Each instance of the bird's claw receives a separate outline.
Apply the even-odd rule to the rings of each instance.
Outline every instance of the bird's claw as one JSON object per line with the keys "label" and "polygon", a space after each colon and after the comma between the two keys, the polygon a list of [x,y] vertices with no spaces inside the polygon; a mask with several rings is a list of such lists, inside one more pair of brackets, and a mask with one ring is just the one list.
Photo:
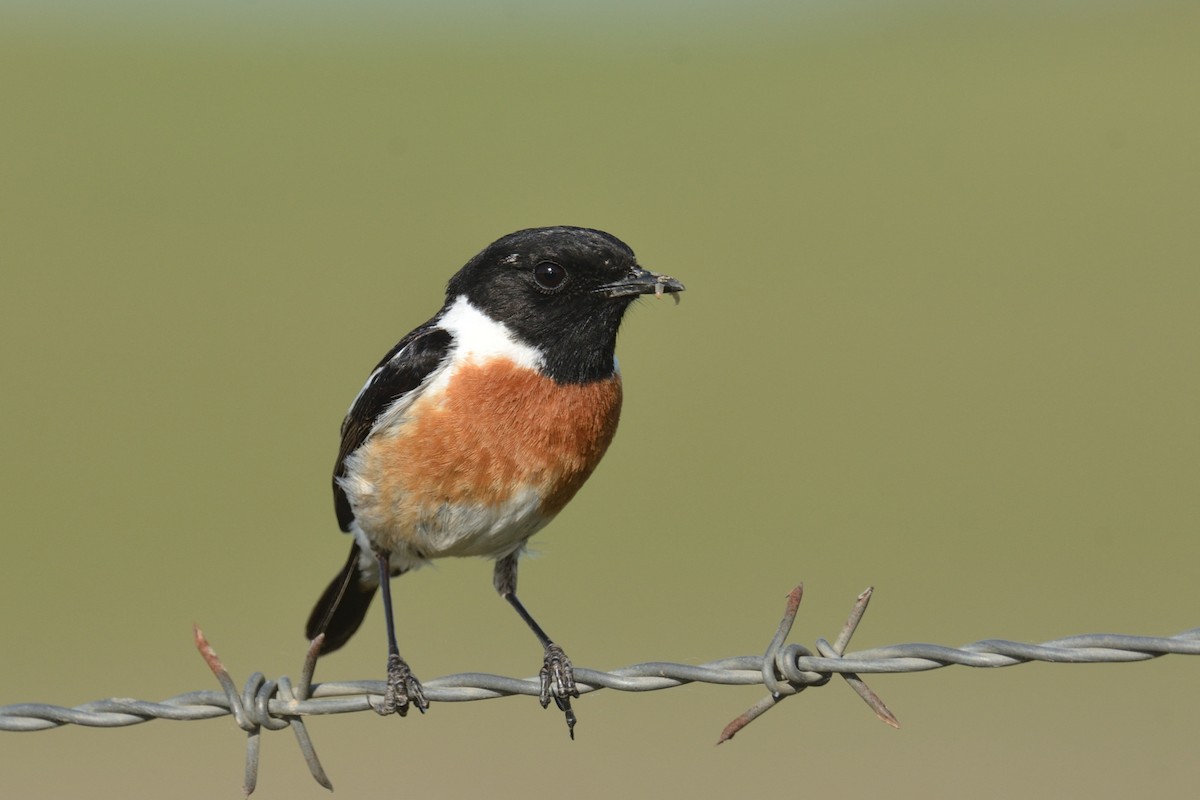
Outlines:
{"label": "bird's claw", "polygon": [[547,707],[552,697],[558,702],[573,697],[578,698],[580,695],[575,683],[572,664],[560,646],[552,644],[547,647],[543,666],[540,672],[541,688],[539,699],[543,708]]}
{"label": "bird's claw", "polygon": [[546,649],[544,664],[540,672],[541,685],[539,700],[542,707],[547,708],[552,698],[556,705],[565,715],[570,737],[573,739],[576,716],[570,705],[570,697],[578,698],[580,694],[576,685],[571,662],[560,646],[551,643]]}
{"label": "bird's claw", "polygon": [[428,709],[428,703],[420,683],[407,664],[398,654],[389,655],[386,685],[382,703],[374,709],[382,716],[398,713],[401,717],[406,716],[411,702],[422,714]]}

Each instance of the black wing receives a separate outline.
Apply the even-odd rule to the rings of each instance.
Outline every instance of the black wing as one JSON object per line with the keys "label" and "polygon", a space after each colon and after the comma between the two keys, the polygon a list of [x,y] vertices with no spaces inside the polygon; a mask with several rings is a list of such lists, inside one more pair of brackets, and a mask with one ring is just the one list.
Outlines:
{"label": "black wing", "polygon": [[354,402],[341,427],[341,443],[333,475],[333,487],[335,510],[340,528],[345,532],[350,530],[354,517],[349,501],[337,481],[345,475],[345,461],[349,455],[359,448],[368,437],[378,419],[398,400],[419,387],[429,374],[435,370],[449,352],[453,337],[449,332],[430,321],[407,335],[383,358]]}

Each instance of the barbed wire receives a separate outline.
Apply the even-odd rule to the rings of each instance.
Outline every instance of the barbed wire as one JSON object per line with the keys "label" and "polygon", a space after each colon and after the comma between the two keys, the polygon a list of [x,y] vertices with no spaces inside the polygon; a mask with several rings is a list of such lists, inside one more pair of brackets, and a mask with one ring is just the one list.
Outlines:
{"label": "barbed wire", "polygon": [[[801,644],[785,644],[803,596],[803,584],[789,592],[784,614],[765,655],[730,657],[698,665],[652,661],[606,672],[576,667],[574,674],[580,695],[604,689],[634,692],[656,691],[692,683],[727,685],[765,685],[769,694],[725,727],[716,744],[727,742],[748,724],[787,697],[840,675],[886,724],[899,728],[899,723],[880,698],[867,685],[859,674],[922,672],[954,665],[985,668],[1006,667],[1035,661],[1057,663],[1118,663],[1149,660],[1164,655],[1200,655],[1200,627],[1167,637],[1108,634],[1076,635],[1033,644],[997,639],[977,641],[957,648],[925,643],[907,643],[844,653],[874,592],[870,587],[858,596],[851,613],[834,643],[818,638],[815,653]],[[295,686],[287,677],[269,681],[261,672],[252,674],[240,692],[201,630],[194,626],[195,644],[223,689],[192,691],[158,702],[113,697],[72,707],[35,703],[0,706],[0,731],[37,731],[71,724],[92,727],[124,727],[156,719],[195,720],[231,715],[248,736],[243,789],[248,796],[256,787],[261,730],[292,729],[314,779],[329,790],[333,788],[317,757],[303,720],[307,716],[358,712],[376,708],[385,690],[384,681],[311,682],[323,637],[311,642]],[[462,702],[518,695],[538,696],[542,690],[539,676],[522,679],[482,673],[459,673],[423,682],[426,697],[432,702]]]}

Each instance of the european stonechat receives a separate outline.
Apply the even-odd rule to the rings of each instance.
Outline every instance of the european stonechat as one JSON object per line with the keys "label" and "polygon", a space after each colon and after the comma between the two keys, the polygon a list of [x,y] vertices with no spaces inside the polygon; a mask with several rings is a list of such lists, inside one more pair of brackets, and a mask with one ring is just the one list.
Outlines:
{"label": "european stonechat", "polygon": [[562,510],[594,470],[615,435],[622,399],[622,383],[614,353],[618,328],[628,307],[641,295],[683,292],[684,286],[675,279],[643,269],[628,246],[609,233],[577,227],[551,227],[517,231],[487,246],[449,280],[443,309],[396,344],[372,372],[344,418],[332,484],[339,528],[355,537],[347,561],[316,604],[305,629],[310,639],[324,632],[323,654],[342,647],[360,626],[377,588],[382,588],[389,648],[386,689],[380,713],[406,713],[410,703],[424,713],[428,705],[419,681],[401,656],[396,641],[388,580],[442,556],[484,556],[495,560],[493,584],[531,629],[544,648],[540,700],[544,708],[553,698],[574,731],[570,697],[578,697],[570,660],[533,619],[516,595],[518,560],[528,540]]}

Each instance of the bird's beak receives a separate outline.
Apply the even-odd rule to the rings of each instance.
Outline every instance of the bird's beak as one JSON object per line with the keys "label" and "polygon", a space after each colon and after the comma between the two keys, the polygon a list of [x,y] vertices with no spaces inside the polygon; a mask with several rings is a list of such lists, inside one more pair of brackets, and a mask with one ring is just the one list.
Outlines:
{"label": "bird's beak", "polygon": [[665,293],[675,294],[684,291],[684,285],[676,279],[635,266],[628,275],[617,281],[600,286],[594,291],[609,298],[613,298],[654,293],[660,296]]}

